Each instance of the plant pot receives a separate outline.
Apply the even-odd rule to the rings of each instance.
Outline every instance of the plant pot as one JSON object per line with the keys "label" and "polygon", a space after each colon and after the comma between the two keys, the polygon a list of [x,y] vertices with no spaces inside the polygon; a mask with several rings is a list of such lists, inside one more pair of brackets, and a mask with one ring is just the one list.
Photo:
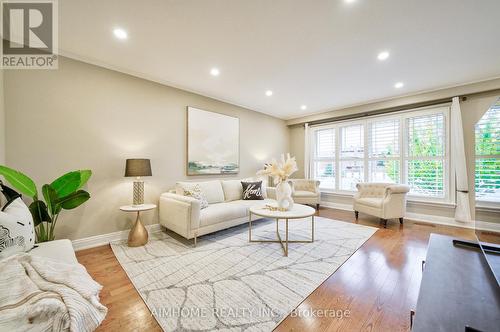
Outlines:
{"label": "plant pot", "polygon": [[278,207],[287,210],[287,211],[293,209],[294,203],[293,199],[292,198],[292,189],[290,185],[287,181],[284,181],[279,183],[276,187],[276,198]]}

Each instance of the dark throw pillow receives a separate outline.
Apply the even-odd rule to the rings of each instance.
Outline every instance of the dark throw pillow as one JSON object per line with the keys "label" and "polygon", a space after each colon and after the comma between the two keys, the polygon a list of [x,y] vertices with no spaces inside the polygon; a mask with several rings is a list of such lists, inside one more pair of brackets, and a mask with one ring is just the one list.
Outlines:
{"label": "dark throw pillow", "polygon": [[243,190],[243,200],[263,200],[264,198],[262,194],[262,181],[257,181],[259,182],[241,182]]}

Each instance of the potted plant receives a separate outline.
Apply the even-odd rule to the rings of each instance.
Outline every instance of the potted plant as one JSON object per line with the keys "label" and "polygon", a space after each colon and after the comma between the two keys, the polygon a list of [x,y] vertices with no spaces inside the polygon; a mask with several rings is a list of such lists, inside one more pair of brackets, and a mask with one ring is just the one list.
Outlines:
{"label": "potted plant", "polygon": [[37,242],[44,242],[51,241],[55,239],[54,231],[60,214],[62,210],[71,210],[76,208],[84,203],[90,198],[90,194],[86,191],[81,189],[87,182],[93,173],[89,170],[79,170],[66,173],[49,184],[42,185],[42,195],[44,200],[39,198],[37,186],[31,178],[24,174],[16,170],[0,165],[0,174],[9,182],[12,187],[33,200],[29,206],[33,219],[37,238]]}

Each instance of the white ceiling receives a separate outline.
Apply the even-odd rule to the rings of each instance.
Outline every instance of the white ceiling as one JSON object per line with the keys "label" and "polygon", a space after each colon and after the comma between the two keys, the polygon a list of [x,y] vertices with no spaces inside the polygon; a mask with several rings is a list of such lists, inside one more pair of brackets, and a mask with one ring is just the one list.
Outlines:
{"label": "white ceiling", "polygon": [[[342,0],[147,0],[59,0],[59,27],[61,53],[86,61],[195,92],[285,119],[360,103],[461,84],[500,76],[500,0],[357,0],[349,4]],[[126,41],[117,41],[112,32],[115,27],[123,27],[130,35]],[[377,53],[388,49],[391,55],[386,62],[377,61]],[[213,66],[220,68],[220,77],[213,77],[208,73]],[[394,84],[400,80],[406,84],[402,89],[395,89]],[[272,97],[264,96],[267,89],[275,91]],[[309,106],[306,111],[299,109],[302,104]]]}

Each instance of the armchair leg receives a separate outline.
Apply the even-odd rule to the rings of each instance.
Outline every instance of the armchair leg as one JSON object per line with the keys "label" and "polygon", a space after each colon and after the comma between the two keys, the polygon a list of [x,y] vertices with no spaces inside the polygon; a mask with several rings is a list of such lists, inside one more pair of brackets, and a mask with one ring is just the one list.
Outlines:
{"label": "armchair leg", "polygon": [[358,211],[354,211],[355,215],[355,219],[358,220],[359,214],[359,212]]}
{"label": "armchair leg", "polygon": [[400,224],[403,224],[403,220],[404,222],[403,217],[402,217],[400,218],[399,219]]}
{"label": "armchair leg", "polygon": [[384,224],[384,228],[386,228],[387,224],[387,219],[385,219],[381,218],[381,222]]}
{"label": "armchair leg", "polygon": [[316,209],[319,210],[320,206],[319,202],[317,205],[316,203]]}

